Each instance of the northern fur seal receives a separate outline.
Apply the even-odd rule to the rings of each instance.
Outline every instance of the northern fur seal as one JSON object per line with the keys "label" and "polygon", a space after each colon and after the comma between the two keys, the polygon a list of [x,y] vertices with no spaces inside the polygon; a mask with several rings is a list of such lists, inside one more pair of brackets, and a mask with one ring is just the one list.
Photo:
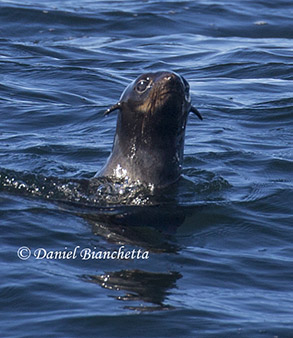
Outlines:
{"label": "northern fur seal", "polygon": [[193,111],[202,121],[202,116],[191,104],[188,82],[181,76],[173,72],[157,72],[143,74],[129,84],[122,94],[118,103],[114,105],[106,111],[105,116],[118,109],[118,114],[116,130],[112,152],[106,164],[96,176],[101,176],[119,179],[124,179],[128,182],[146,185],[152,188],[159,188],[167,186],[177,180],[180,176],[183,158],[185,131],[188,113]]}

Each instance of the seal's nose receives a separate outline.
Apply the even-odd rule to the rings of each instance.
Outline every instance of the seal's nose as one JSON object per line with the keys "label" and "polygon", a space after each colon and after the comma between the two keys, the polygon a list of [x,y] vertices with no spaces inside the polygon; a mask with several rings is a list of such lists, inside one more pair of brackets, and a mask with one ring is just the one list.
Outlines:
{"label": "seal's nose", "polygon": [[170,71],[164,71],[162,72],[158,72],[153,75],[154,77],[153,84],[154,82],[154,87],[158,88],[162,88],[159,90],[165,90],[165,92],[173,92],[173,94],[181,95],[184,94],[184,93],[186,89],[185,84],[182,77],[178,74],[174,72]]}
{"label": "seal's nose", "polygon": [[175,75],[171,74],[164,77],[165,80],[170,81],[174,76]]}
{"label": "seal's nose", "polygon": [[182,81],[180,76],[175,73],[171,72],[163,72],[160,77],[160,81],[166,85],[170,86],[177,86],[181,84],[182,86]]}
{"label": "seal's nose", "polygon": [[164,73],[163,79],[166,81],[176,81],[177,79],[177,82],[179,78],[178,75],[177,75],[173,73],[166,73],[165,75]]}

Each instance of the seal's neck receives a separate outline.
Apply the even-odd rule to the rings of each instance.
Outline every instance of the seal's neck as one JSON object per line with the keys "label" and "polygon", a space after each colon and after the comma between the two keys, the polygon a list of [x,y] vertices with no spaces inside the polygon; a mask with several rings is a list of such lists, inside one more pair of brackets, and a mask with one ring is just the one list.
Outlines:
{"label": "seal's neck", "polygon": [[[123,114],[119,113],[117,121],[116,134],[111,155],[106,165],[102,170],[101,175],[110,176],[114,176],[117,178],[126,178],[132,181],[138,181],[147,185],[151,184],[157,187],[168,185],[178,179],[180,175],[183,158],[184,143],[186,120],[186,116],[181,117],[182,121],[177,121],[173,119],[167,120],[167,124],[160,121],[158,117],[146,116],[136,114],[132,114],[132,121],[129,117],[129,112],[126,119]],[[171,117],[173,112],[170,112]]]}

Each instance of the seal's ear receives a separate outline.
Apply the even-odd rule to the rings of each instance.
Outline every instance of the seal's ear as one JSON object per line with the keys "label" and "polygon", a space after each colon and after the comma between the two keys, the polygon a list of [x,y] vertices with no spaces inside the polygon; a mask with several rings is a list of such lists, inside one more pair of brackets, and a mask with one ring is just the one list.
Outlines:
{"label": "seal's ear", "polygon": [[197,109],[194,107],[192,105],[189,111],[190,112],[192,112],[197,115],[197,116],[200,120],[204,120],[203,119],[201,115]]}
{"label": "seal's ear", "polygon": [[121,105],[119,101],[118,103],[109,108],[105,111],[104,116],[106,116],[112,112],[118,109],[121,109]]}

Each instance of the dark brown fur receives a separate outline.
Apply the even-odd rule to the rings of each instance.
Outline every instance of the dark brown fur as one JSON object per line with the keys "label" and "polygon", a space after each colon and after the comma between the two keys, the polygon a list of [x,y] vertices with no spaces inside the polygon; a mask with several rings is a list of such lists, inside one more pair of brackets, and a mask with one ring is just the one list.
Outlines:
{"label": "dark brown fur", "polygon": [[167,186],[177,180],[180,176],[183,158],[185,130],[188,114],[191,110],[202,120],[201,114],[191,105],[188,83],[184,78],[173,72],[144,73],[128,86],[123,93],[118,103],[113,106],[105,112],[105,116],[113,111],[118,109],[117,127],[112,152],[107,162],[97,176],[105,176],[117,179],[123,179],[130,183],[144,184],[153,188],[159,188]]}

